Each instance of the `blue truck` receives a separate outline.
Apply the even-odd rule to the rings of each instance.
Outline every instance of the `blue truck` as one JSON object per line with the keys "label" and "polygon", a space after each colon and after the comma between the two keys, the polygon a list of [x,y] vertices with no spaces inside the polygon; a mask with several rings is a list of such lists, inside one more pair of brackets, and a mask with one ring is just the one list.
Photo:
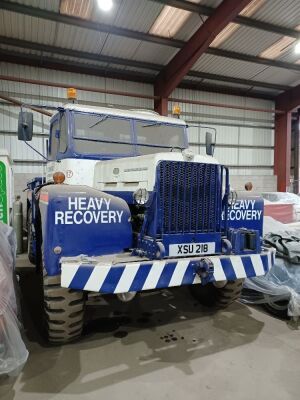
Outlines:
{"label": "blue truck", "polygon": [[[82,331],[85,306],[89,293],[114,294],[122,301],[130,301],[142,291],[189,285],[192,295],[204,305],[223,309],[239,297],[244,278],[264,275],[274,263],[274,252],[262,246],[263,199],[247,196],[237,198],[231,195],[228,168],[220,164],[213,156],[214,143],[210,134],[206,133],[206,155],[197,155],[188,149],[187,124],[181,119],[164,117],[150,111],[132,111],[72,104],[59,108],[51,119],[47,158],[46,178],[39,177],[28,183],[29,192],[28,205],[29,258],[42,273],[41,283],[44,297],[43,310],[48,340],[52,342],[67,342],[79,337]],[[32,113],[21,111],[19,118],[18,137],[26,142],[32,139]]]}

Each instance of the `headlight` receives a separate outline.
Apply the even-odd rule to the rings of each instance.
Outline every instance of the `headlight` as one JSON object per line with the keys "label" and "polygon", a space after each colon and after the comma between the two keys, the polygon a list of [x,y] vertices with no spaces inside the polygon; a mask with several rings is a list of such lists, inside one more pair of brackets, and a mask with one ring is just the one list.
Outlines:
{"label": "headlight", "polygon": [[149,198],[149,191],[148,193],[147,189],[141,188],[137,190],[136,190],[133,195],[133,198],[136,204],[140,205],[144,205],[148,202]]}

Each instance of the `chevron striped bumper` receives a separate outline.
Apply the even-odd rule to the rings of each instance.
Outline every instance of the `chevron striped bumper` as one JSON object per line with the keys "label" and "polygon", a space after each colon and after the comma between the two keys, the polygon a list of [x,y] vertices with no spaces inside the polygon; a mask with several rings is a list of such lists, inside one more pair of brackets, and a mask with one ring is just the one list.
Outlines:
{"label": "chevron striped bumper", "polygon": [[[195,264],[199,258],[173,259],[150,261],[118,263],[95,261],[94,262],[80,261],[64,258],[61,263],[61,287],[104,293],[120,293],[140,291],[200,283],[201,281],[196,271]],[[274,263],[275,253],[272,249],[259,254],[235,256],[216,256],[206,257],[213,265],[213,273],[211,281],[215,281],[234,280],[242,278],[265,275]]]}

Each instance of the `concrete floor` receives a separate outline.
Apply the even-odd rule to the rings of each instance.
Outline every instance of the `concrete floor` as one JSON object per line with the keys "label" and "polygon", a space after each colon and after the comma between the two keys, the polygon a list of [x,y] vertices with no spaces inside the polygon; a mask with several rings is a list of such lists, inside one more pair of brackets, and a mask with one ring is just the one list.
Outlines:
{"label": "concrete floor", "polygon": [[24,261],[20,270],[25,331],[24,337],[30,353],[29,360],[18,378],[1,378],[0,383],[0,400],[93,399],[161,399],[242,400],[265,399],[280,400],[300,398],[300,332],[289,323],[274,318],[260,310],[236,303],[226,310],[214,314],[202,309],[190,296],[187,288],[178,288],[168,291],[145,295],[128,304],[119,303],[112,298],[103,298],[99,303],[95,300],[88,308],[88,319],[82,340],[76,343],[55,347],[47,345],[42,339],[39,332],[38,302],[32,286],[36,278],[33,269]]}

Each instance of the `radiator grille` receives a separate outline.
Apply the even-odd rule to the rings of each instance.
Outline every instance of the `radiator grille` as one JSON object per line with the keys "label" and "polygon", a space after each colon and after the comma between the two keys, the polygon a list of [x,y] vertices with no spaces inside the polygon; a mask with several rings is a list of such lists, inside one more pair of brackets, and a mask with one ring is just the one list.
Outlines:
{"label": "radiator grille", "polygon": [[161,233],[221,232],[222,195],[222,188],[223,166],[212,164],[205,164],[190,162],[161,161],[158,167],[158,207],[159,213],[158,220]]}

